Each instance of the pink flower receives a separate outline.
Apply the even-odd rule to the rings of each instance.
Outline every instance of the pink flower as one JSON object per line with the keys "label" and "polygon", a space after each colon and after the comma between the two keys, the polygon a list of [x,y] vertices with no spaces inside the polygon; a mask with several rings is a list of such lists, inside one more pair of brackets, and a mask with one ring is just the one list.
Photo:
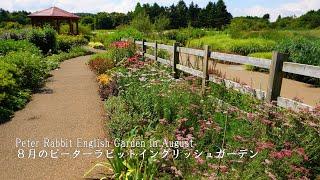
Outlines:
{"label": "pink flower", "polygon": [[198,157],[197,159],[196,157],[196,162],[201,165],[203,165],[205,162],[202,158]]}
{"label": "pink flower", "polygon": [[163,125],[167,124],[167,120],[165,119],[161,119],[160,118],[159,123]]}
{"label": "pink flower", "polygon": [[294,165],[292,165],[290,166],[293,171],[304,174],[304,175],[308,175],[309,174],[309,170],[303,167],[299,167]]}
{"label": "pink flower", "polygon": [[250,121],[254,120],[254,114],[252,113],[247,113],[247,117]]}
{"label": "pink flower", "polygon": [[257,142],[256,152],[257,150],[259,152],[265,149],[273,149],[274,148],[274,144],[271,142]]}
{"label": "pink flower", "polygon": [[272,125],[274,123],[271,121],[266,119],[262,119],[261,122],[266,125]]}
{"label": "pink flower", "polygon": [[278,152],[273,152],[269,155],[273,158],[278,159],[282,159],[286,157],[291,157],[292,155],[292,151],[290,150],[286,150],[284,149]]}
{"label": "pink flower", "polygon": [[238,135],[237,135],[233,137],[234,140],[244,142],[245,141],[243,137]]}
{"label": "pink flower", "polygon": [[308,157],[305,152],[303,148],[298,148],[294,151],[296,152],[301,156],[303,156],[304,160],[307,161],[308,161]]}
{"label": "pink flower", "polygon": [[226,166],[220,166],[219,168],[222,173],[226,173],[228,171],[228,167]]}

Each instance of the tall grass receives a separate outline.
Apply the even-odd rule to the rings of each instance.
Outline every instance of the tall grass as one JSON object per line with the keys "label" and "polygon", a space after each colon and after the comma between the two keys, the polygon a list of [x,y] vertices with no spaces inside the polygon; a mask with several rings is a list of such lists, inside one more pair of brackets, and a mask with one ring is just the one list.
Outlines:
{"label": "tall grass", "polygon": [[210,36],[206,36],[199,39],[194,39],[188,42],[190,47],[201,48],[205,45],[210,45],[213,50],[221,51],[223,52],[230,53],[234,53],[242,55],[247,55],[252,53],[261,52],[265,52],[272,51],[275,47],[276,44],[275,41],[263,39],[263,38],[238,39],[233,39],[230,35],[224,34],[216,34],[218,35]]}

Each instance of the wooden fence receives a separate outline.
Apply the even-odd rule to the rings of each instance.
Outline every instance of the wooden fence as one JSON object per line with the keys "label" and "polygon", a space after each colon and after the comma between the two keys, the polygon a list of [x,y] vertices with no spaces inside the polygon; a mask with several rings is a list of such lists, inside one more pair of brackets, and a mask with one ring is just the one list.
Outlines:
{"label": "wooden fence", "polygon": [[[175,78],[178,78],[178,70],[182,71],[198,77],[202,78],[202,84],[203,92],[205,91],[208,80],[209,81],[221,84],[222,83],[228,88],[235,89],[243,93],[247,93],[259,99],[268,101],[269,102],[276,101],[279,106],[295,110],[306,109],[312,110],[314,107],[289,99],[280,96],[281,88],[282,84],[283,72],[301,75],[316,78],[320,78],[320,67],[310,65],[287,62],[288,56],[289,55],[276,52],[273,52],[273,56],[272,61],[265,59],[223,53],[211,51],[209,46],[205,45],[203,49],[195,49],[183,47],[179,47],[177,43],[175,43],[171,46],[162,44],[148,42],[144,41],[135,41],[135,44],[142,47],[142,52],[143,57],[146,57],[167,65],[172,66]],[[269,69],[269,82],[267,92],[265,92],[259,89],[253,89],[249,86],[244,85],[209,74],[208,67],[209,61],[213,60],[217,60],[234,63],[250,65],[262,68]],[[197,70],[180,64],[179,53],[202,57],[202,70]],[[158,53],[159,49],[165,50],[172,54],[171,60],[165,59],[158,57]],[[153,55],[147,53],[147,47],[152,48],[154,53]]]}

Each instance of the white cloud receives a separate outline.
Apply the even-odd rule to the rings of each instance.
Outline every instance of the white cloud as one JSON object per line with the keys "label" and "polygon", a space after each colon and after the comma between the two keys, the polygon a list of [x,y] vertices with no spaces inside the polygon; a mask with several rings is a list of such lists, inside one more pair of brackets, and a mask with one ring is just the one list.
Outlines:
{"label": "white cloud", "polygon": [[8,10],[12,10],[13,6],[13,4],[9,1],[3,1],[5,2],[1,2],[0,8],[2,8]]}
{"label": "white cloud", "polygon": [[236,8],[232,10],[232,13],[236,16],[244,16],[248,15],[253,16],[262,16],[268,12],[271,16],[271,21],[275,21],[278,16],[278,15],[285,16],[291,16],[296,15],[294,16],[299,16],[307,12],[307,11],[320,9],[320,1],[318,0],[299,0],[296,2],[286,3],[281,5],[277,8],[266,8],[262,6],[255,6],[247,8],[242,9]]}

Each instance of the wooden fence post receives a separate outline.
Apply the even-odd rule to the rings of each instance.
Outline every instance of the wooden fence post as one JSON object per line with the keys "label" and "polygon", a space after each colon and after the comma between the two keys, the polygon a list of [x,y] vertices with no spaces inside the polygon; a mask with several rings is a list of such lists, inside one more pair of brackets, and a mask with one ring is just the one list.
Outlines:
{"label": "wooden fence post", "polygon": [[284,61],[287,61],[288,57],[289,57],[288,54],[279,53],[277,52],[273,52],[273,56],[271,65],[270,69],[269,78],[269,82],[267,92],[267,99],[266,99],[268,102],[277,101],[277,98],[280,96],[282,83],[283,74],[282,70]]}
{"label": "wooden fence post", "polygon": [[155,61],[157,62],[158,58],[158,43],[159,42],[155,41],[155,45],[154,50]]}
{"label": "wooden fence post", "polygon": [[202,94],[204,95],[206,91],[206,87],[208,83],[209,77],[208,68],[208,64],[210,56],[210,47],[207,45],[205,45],[204,48],[204,56],[202,66],[203,71],[202,84]]}
{"label": "wooden fence post", "polygon": [[136,55],[137,51],[136,44],[136,41],[133,37],[133,45],[135,53]]}
{"label": "wooden fence post", "polygon": [[142,55],[143,61],[145,59],[146,47],[145,42],[146,42],[144,38],[142,41]]}
{"label": "wooden fence post", "polygon": [[179,77],[178,73],[177,64],[179,64],[179,53],[177,49],[178,47],[178,43],[174,43],[173,46],[173,73],[174,73],[173,75],[175,79],[178,79]]}

